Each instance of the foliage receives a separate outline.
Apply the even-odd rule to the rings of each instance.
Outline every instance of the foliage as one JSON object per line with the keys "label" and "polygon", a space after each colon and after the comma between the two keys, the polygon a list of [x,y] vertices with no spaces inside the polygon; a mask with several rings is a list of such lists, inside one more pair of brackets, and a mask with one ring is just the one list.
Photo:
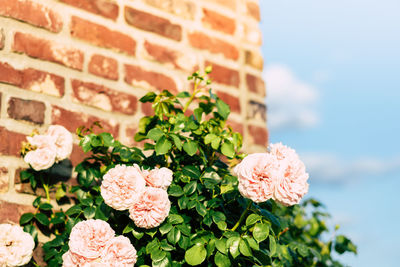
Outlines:
{"label": "foliage", "polygon": [[[271,200],[258,205],[242,197],[237,190],[237,179],[229,170],[246,155],[240,153],[242,138],[240,134],[233,131],[226,123],[230,111],[229,107],[210,90],[206,93],[210,81],[197,72],[188,78],[194,82],[194,93],[182,92],[175,96],[167,91],[146,94],[140,101],[152,103],[155,115],[142,117],[135,140],[143,143],[144,149],[124,145],[108,133],[94,134],[92,130],[80,128],[77,132],[83,152],[88,152],[88,157],[75,168],[78,185],[69,188],[63,184],[57,186],[56,196],[59,201],[68,198],[75,203],[67,210],[56,210],[49,202],[39,197],[32,203],[37,212],[24,214],[19,221],[27,231],[37,236],[36,227],[45,234],[51,236],[52,240],[44,244],[45,260],[51,266],[62,266],[62,256],[68,249],[68,237],[72,227],[82,220],[94,218],[107,221],[117,233],[127,236],[138,251],[138,266],[180,266],[195,265],[224,267],[233,266],[343,266],[331,257],[333,250],[341,254],[347,251],[356,253],[356,246],[344,236],[337,236],[332,240],[324,241],[323,235],[329,231],[324,220],[329,216],[321,210],[321,204],[314,200],[305,201],[302,205],[284,207]],[[158,228],[144,229],[136,227],[125,211],[114,210],[105,204],[100,194],[100,187],[103,175],[111,168],[118,164],[132,165],[136,163],[145,168],[168,167],[174,172],[174,179],[168,190],[171,208],[168,218]],[[30,182],[33,188],[42,187],[54,187],[47,178],[48,172],[28,170],[21,173],[21,178]]]}

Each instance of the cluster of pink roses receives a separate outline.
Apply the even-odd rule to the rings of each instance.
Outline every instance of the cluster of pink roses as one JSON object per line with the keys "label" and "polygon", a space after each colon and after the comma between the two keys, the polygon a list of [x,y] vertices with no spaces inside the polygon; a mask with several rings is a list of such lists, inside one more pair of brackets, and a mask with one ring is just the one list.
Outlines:
{"label": "cluster of pink roses", "polygon": [[243,159],[243,161],[235,167],[234,172],[238,175],[239,184],[238,188],[241,195],[252,200],[254,202],[259,203],[264,202],[271,198],[280,203],[286,206],[298,204],[303,196],[308,192],[308,173],[306,173],[304,164],[299,158],[295,150],[281,144],[281,142],[276,144],[270,144],[270,153],[259,153],[251,154]]}
{"label": "cluster of pink roses", "polygon": [[104,175],[101,187],[101,194],[106,204],[117,210],[129,210],[130,217],[138,227],[150,229],[159,226],[165,220],[169,213],[171,204],[166,191],[168,187],[172,182],[173,174],[171,170],[167,168],[157,168],[150,170],[143,170],[136,164],[133,166],[118,165],[111,169]]}
{"label": "cluster of pink roses", "polygon": [[129,238],[122,236],[115,236],[115,233],[108,223],[102,220],[94,220],[89,220],[80,222],[73,227],[70,235],[69,246],[69,250],[62,256],[63,260],[63,267],[131,267],[136,263],[137,259],[136,250],[130,242]]}
{"label": "cluster of pink roses", "polygon": [[47,130],[46,134],[42,135],[34,135],[26,138],[33,149],[25,155],[24,159],[34,170],[38,171],[50,168],[54,163],[65,159],[69,157],[72,151],[73,145],[73,139],[71,133],[61,125],[51,125]]}
{"label": "cluster of pink roses", "polygon": [[0,266],[5,267],[22,266],[28,263],[32,256],[35,243],[31,235],[23,231],[21,227],[17,225],[5,224],[0,224]]}

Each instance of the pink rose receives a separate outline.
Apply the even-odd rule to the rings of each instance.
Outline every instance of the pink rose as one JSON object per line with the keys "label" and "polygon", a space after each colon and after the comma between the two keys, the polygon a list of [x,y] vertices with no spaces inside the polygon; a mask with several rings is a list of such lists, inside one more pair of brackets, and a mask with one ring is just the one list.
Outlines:
{"label": "pink rose", "polygon": [[136,251],[128,238],[123,236],[118,236],[110,240],[103,251],[102,258],[102,262],[107,263],[109,267],[127,267],[132,266],[136,263],[137,259]]}
{"label": "pink rose", "polygon": [[63,160],[69,157],[71,154],[73,147],[73,139],[72,135],[67,129],[60,125],[51,125],[48,129],[46,134],[51,137],[54,138],[54,142],[56,147],[56,154],[57,152],[56,160],[59,161]]}
{"label": "pink rose", "polygon": [[173,172],[169,169],[164,167],[160,168],[160,169],[156,167],[156,168],[149,171],[147,175],[145,175],[145,179],[148,186],[160,188],[166,190],[167,190],[170,185],[172,182],[173,176]]}
{"label": "pink rose", "polygon": [[150,229],[158,226],[165,220],[169,213],[170,207],[170,203],[167,192],[163,189],[150,187],[146,187],[142,194],[138,198],[130,209],[130,217],[138,227]]}
{"label": "pink rose", "polygon": [[242,160],[242,162],[235,167],[234,171],[238,177],[239,184],[238,188],[241,195],[252,200],[252,201],[257,203],[264,202],[273,197],[276,178],[280,175],[280,171],[279,166],[276,161],[275,157],[267,153],[256,153],[249,155]]}
{"label": "pink rose", "polygon": [[54,145],[48,145],[48,146],[31,151],[30,151],[25,155],[24,160],[27,163],[35,170],[37,171],[44,170],[49,168],[55,163],[56,157],[56,150]]}
{"label": "pink rose", "polygon": [[5,224],[0,224],[0,266],[21,266],[27,264],[31,259],[35,245],[34,241],[31,235],[23,231],[21,227],[17,225]]}
{"label": "pink rose", "polygon": [[276,156],[278,164],[279,164],[282,171],[282,175],[277,179],[275,187],[273,199],[278,202],[286,206],[294,205],[299,203],[302,198],[308,191],[309,186],[307,182],[309,176],[306,172],[304,163],[300,160],[297,153],[292,149],[279,143],[270,145],[270,153]]}
{"label": "pink rose", "polygon": [[[70,250],[73,254],[76,254],[85,258],[89,261],[97,259],[102,255],[102,252],[108,242],[113,238],[115,233],[108,223],[102,220],[92,220],[83,221],[78,223],[73,227],[71,231],[69,244]],[[70,257],[68,254],[66,257]]]}
{"label": "pink rose", "polygon": [[37,148],[43,148],[51,146],[55,143],[55,141],[54,137],[46,135],[36,135],[32,136],[28,136],[27,139],[29,143],[33,146]]}
{"label": "pink rose", "polygon": [[106,204],[113,208],[117,210],[126,210],[130,208],[133,204],[138,196],[142,193],[145,188],[145,181],[140,171],[137,167],[133,166],[118,165],[111,169],[104,175],[103,180],[101,186],[101,194]]}

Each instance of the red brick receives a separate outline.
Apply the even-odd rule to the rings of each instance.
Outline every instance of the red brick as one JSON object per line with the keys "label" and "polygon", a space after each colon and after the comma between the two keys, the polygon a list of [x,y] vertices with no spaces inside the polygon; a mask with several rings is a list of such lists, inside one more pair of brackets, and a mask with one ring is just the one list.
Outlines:
{"label": "red brick", "polygon": [[135,96],[121,92],[115,91],[101,85],[93,84],[95,83],[84,82],[77,80],[72,80],[73,97],[75,101],[85,104],[107,111],[113,111],[123,113],[129,115],[134,115],[137,109],[137,99]]}
{"label": "red brick", "polygon": [[248,15],[249,15],[255,19],[259,21],[260,21],[260,12],[259,5],[257,3],[253,2],[247,1],[246,7],[247,5],[247,11]]}
{"label": "red brick", "polygon": [[84,153],[82,149],[79,145],[74,144],[73,147],[73,149],[70,157],[68,158],[70,159],[73,166],[75,166],[82,162],[85,158],[90,156],[90,154],[88,153]]}
{"label": "red brick", "polygon": [[60,15],[54,12],[48,7],[33,1],[27,0],[2,0],[0,7],[0,15],[14,18],[31,24],[40,27],[47,29],[53,32],[59,32],[62,28],[63,24]]}
{"label": "red brick", "polygon": [[194,71],[197,67],[197,60],[195,56],[188,55],[176,50],[169,49],[164,46],[151,43],[146,41],[144,45],[148,57],[153,60],[173,67],[185,70]]}
{"label": "red brick", "polygon": [[214,3],[212,4],[216,3],[225,7],[229,8],[233,10],[236,10],[237,6],[237,1],[235,0],[206,0],[206,1]]}
{"label": "red brick", "polygon": [[39,38],[32,35],[18,32],[14,36],[13,51],[27,54],[29,56],[61,64],[74,69],[82,70],[84,57],[83,52],[77,49],[70,47],[64,45],[64,44],[55,42],[48,40]]}
{"label": "red brick", "polygon": [[246,51],[245,54],[245,58],[246,64],[256,68],[260,70],[263,70],[263,64],[264,64],[262,56],[260,53],[252,51]]}
{"label": "red brick", "polygon": [[22,214],[29,212],[35,213],[35,209],[33,206],[29,205],[23,205],[1,201],[0,199],[0,223],[12,223],[19,224],[19,220]]}
{"label": "red brick", "polygon": [[46,72],[33,69],[29,68],[21,71],[22,75],[22,79],[21,88],[23,88],[32,91],[60,97],[64,95],[65,86],[64,88],[65,81],[63,77]]}
{"label": "red brick", "polygon": [[240,78],[239,77],[239,72],[236,70],[230,69],[218,64],[207,61],[205,64],[207,66],[212,66],[212,71],[209,75],[213,82],[215,82],[223,84],[232,86],[239,87]]}
{"label": "red brick", "polygon": [[4,48],[5,38],[4,30],[1,28],[0,29],[0,50],[2,50]]}
{"label": "red brick", "polygon": [[110,132],[114,137],[118,137],[119,126],[116,122],[107,121],[103,119],[77,111],[73,111],[67,110],[57,106],[52,106],[52,124],[58,124],[62,125],[72,132],[76,132],[76,129],[81,126],[90,127],[94,122],[99,121],[103,128],[99,129],[98,127],[94,127],[95,133],[106,132]]}
{"label": "red brick", "polygon": [[234,19],[230,18],[213,11],[209,9],[203,8],[203,16],[202,21],[204,26],[210,28],[214,30],[220,31],[224,33],[230,34],[234,34],[236,28],[236,24]]}
{"label": "red brick", "polygon": [[239,132],[242,136],[244,134],[244,130],[243,123],[238,122],[230,120],[228,120],[227,123],[227,125],[231,126],[232,128],[235,132]]}
{"label": "red brick", "polygon": [[41,102],[33,100],[25,100],[17,98],[12,97],[8,102],[8,107],[7,112],[10,118],[17,120],[22,120],[30,122],[37,124],[43,124],[44,122],[45,104]]}
{"label": "red brick", "polygon": [[95,75],[109,79],[114,80],[118,80],[119,75],[118,74],[118,63],[115,59],[96,54],[91,57],[91,59],[89,63],[89,72]]}
{"label": "red brick", "polygon": [[20,71],[14,68],[10,65],[9,64],[4,62],[0,62],[0,82],[5,83],[6,83],[18,86],[22,83],[22,75]]}
{"label": "red brick", "polygon": [[9,187],[9,180],[8,169],[5,167],[0,167],[0,193],[6,193],[8,191]]}
{"label": "red brick", "polygon": [[0,154],[2,155],[19,156],[20,154],[21,147],[21,143],[26,140],[26,136],[22,134],[10,131],[3,127],[0,127]]}
{"label": "red brick", "polygon": [[174,80],[167,76],[163,74],[151,71],[145,70],[138,66],[129,65],[125,65],[125,82],[132,85],[142,87],[148,89],[156,89],[160,91],[166,89],[172,92],[177,92],[177,88]]}
{"label": "red brick", "polygon": [[101,16],[115,20],[117,19],[119,11],[118,6],[117,4],[108,0],[59,0],[62,2],[79,8]]}
{"label": "red brick", "polygon": [[120,52],[124,52],[131,55],[135,54],[136,45],[136,41],[129,36],[120,32],[111,30],[101,25],[73,16],[71,22],[70,31],[72,36],[98,46],[113,49]]}
{"label": "red brick", "polygon": [[230,94],[223,92],[219,92],[221,91],[217,92],[217,96],[223,100],[223,101],[229,105],[232,112],[240,113],[241,111],[240,101],[239,97],[230,95]]}
{"label": "red brick", "polygon": [[196,4],[189,1],[181,0],[145,0],[146,4],[147,4],[178,16],[183,18],[185,19],[189,19],[193,20],[195,18],[196,8]]}
{"label": "red brick", "polygon": [[266,105],[262,102],[254,101],[252,100],[248,102],[248,112],[247,117],[253,119],[260,120],[265,122],[266,120]]}
{"label": "red brick", "polygon": [[149,31],[163,36],[177,41],[180,41],[182,37],[182,29],[180,25],[174,24],[168,20],[164,18],[153,15],[152,14],[128,7],[125,7],[125,19],[127,23],[133,26],[142,30]]}
{"label": "red brick", "polygon": [[266,127],[255,126],[253,125],[249,125],[248,127],[249,135],[249,139],[252,144],[255,144],[260,145],[266,147],[268,146],[268,132],[266,128]]}
{"label": "red brick", "polygon": [[259,77],[251,74],[247,74],[246,77],[247,86],[249,90],[250,91],[258,94],[264,97],[265,97],[266,94],[265,89],[265,84],[263,80]]}
{"label": "red brick", "polygon": [[141,103],[141,107],[142,113],[146,116],[150,116],[154,115],[154,111],[152,107],[152,103],[146,102],[148,103]]}
{"label": "red brick", "polygon": [[196,48],[210,51],[212,53],[222,53],[226,58],[230,59],[237,60],[239,56],[239,53],[238,48],[224,41],[209,36],[199,32],[188,33],[188,38],[189,42],[192,46]]}

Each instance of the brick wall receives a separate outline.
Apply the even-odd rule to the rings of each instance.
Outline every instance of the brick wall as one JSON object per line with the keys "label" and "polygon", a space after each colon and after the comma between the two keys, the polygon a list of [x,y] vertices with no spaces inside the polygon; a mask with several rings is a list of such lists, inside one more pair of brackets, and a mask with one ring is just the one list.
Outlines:
{"label": "brick wall", "polygon": [[[264,61],[260,53],[261,37],[258,23],[260,19],[258,0],[49,0],[0,0],[0,222],[18,220],[18,214],[28,210],[33,198],[28,187],[21,185],[18,175],[19,170],[28,166],[19,158],[20,142],[35,129],[43,131],[51,124],[62,124],[73,133],[78,126],[100,120],[105,128],[125,143],[132,144],[139,118],[149,113],[149,107],[136,101],[148,91],[166,89],[177,92],[188,88],[187,75],[197,68],[213,65],[214,90],[231,106],[232,112],[229,124],[244,135],[246,151],[264,150],[268,139],[265,123],[265,88],[261,76]],[[84,156],[75,145],[71,161],[75,164]]]}

